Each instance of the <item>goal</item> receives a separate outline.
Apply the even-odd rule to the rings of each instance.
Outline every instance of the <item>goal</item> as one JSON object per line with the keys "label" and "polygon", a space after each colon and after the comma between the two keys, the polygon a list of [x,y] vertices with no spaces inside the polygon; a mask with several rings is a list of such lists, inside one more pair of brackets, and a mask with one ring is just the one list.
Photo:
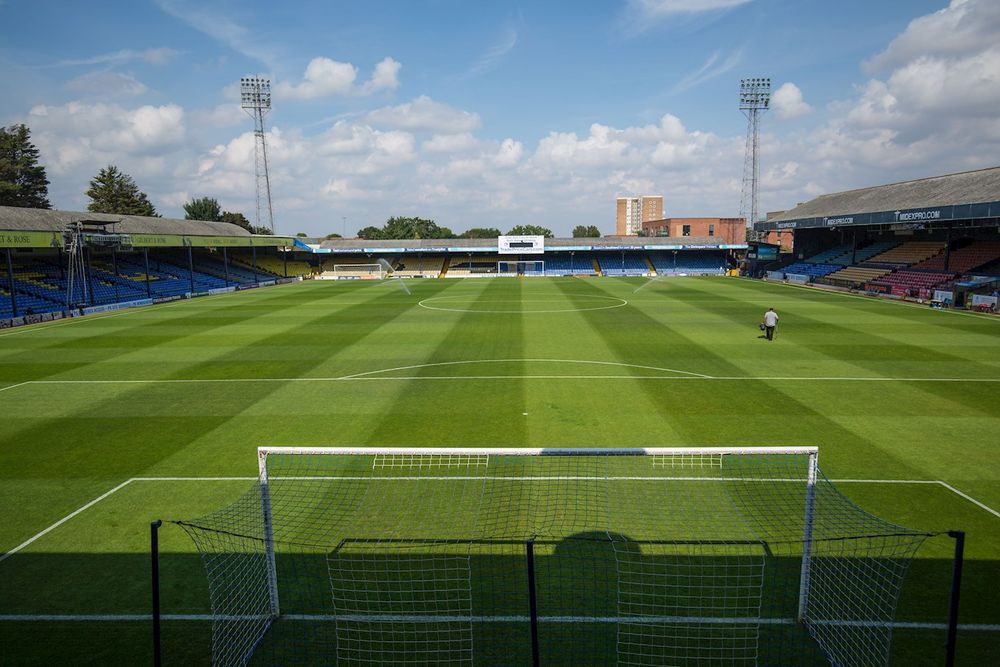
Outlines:
{"label": "goal", "polygon": [[896,605],[909,561],[929,534],[898,526],[869,514],[844,497],[819,471],[815,447],[744,447],[613,449],[264,448],[258,450],[259,476],[253,488],[231,506],[199,519],[178,522],[196,543],[206,569],[213,616],[213,662],[218,665],[272,664],[428,665],[449,664],[537,664],[702,665],[811,664],[874,665],[887,663]]}
{"label": "goal", "polygon": [[543,276],[545,271],[544,266],[544,261],[540,260],[532,261],[498,261],[497,275],[519,276],[523,275],[528,276]]}
{"label": "goal", "polygon": [[385,272],[384,264],[378,263],[372,264],[334,264],[332,272],[334,277],[340,278],[371,279],[380,279],[384,278]]}

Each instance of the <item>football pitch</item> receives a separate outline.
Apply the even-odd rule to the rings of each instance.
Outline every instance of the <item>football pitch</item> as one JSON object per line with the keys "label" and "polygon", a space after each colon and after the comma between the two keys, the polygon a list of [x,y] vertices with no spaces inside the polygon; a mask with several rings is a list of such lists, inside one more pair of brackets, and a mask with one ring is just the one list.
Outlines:
{"label": "football pitch", "polygon": [[[1000,319],[736,278],[497,278],[411,281],[314,282],[213,296],[0,333],[0,664],[149,664],[150,654],[149,521],[200,517],[241,497],[257,473],[257,446],[566,447],[819,446],[819,466],[853,502],[888,521],[926,532],[967,531],[958,662],[965,665],[991,664],[1000,652],[1000,394]],[[208,588],[198,553],[184,531],[169,523],[160,531],[165,664],[206,664],[212,655]],[[942,664],[954,541],[943,535],[926,540],[910,569],[893,635],[893,664]],[[756,324],[771,305],[781,317],[774,342],[763,340]]]}

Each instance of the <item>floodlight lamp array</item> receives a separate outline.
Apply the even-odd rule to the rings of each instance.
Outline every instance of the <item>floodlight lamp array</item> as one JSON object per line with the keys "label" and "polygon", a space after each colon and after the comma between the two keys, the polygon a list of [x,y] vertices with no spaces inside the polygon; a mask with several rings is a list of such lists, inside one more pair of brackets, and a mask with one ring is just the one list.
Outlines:
{"label": "floodlight lamp array", "polygon": [[241,106],[245,109],[271,109],[271,84],[269,79],[261,77],[252,77],[242,77],[240,81],[241,99]]}
{"label": "floodlight lamp array", "polygon": [[771,85],[771,79],[766,78],[756,78],[742,79],[740,83],[740,109],[765,109],[769,108]]}

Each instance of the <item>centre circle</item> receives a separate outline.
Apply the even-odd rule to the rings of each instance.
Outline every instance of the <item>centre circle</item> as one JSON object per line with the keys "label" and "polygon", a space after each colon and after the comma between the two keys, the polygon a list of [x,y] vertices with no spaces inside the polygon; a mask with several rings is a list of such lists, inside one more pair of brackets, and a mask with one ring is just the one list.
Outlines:
{"label": "centre circle", "polygon": [[[580,300],[595,300],[596,304],[592,306],[568,306],[566,297],[553,296],[516,299],[499,299],[479,300],[477,295],[463,295],[461,296],[451,296],[431,297],[418,302],[418,306],[431,310],[454,312],[494,313],[503,314],[525,313],[523,314],[542,313],[578,312],[619,308],[629,304],[625,298],[596,295],[573,295],[569,298]],[[526,308],[526,304],[534,304]]]}

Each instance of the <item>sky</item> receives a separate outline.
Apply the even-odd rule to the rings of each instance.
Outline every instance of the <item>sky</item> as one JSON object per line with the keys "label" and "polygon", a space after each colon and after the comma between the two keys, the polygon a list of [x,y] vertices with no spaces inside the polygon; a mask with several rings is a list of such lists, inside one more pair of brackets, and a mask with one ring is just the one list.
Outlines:
{"label": "sky", "polygon": [[772,105],[761,122],[760,210],[782,210],[826,192],[1000,165],[1000,3],[996,0],[586,0],[529,2],[285,0],[266,4],[220,0],[111,0],[95,3],[47,0],[0,0],[0,124],[27,123],[51,182],[49,198],[56,209],[85,210],[88,181],[105,165],[114,164],[131,175],[165,217],[183,217],[183,202],[206,195],[254,220],[253,121],[239,108],[239,77],[267,75],[274,90],[266,133],[276,232],[322,235],[381,225],[389,216],[421,216],[455,230],[537,223],[565,236],[578,224],[614,233],[615,197],[663,194],[666,217],[739,215],[747,120],[737,108],[740,78],[771,77]]}

